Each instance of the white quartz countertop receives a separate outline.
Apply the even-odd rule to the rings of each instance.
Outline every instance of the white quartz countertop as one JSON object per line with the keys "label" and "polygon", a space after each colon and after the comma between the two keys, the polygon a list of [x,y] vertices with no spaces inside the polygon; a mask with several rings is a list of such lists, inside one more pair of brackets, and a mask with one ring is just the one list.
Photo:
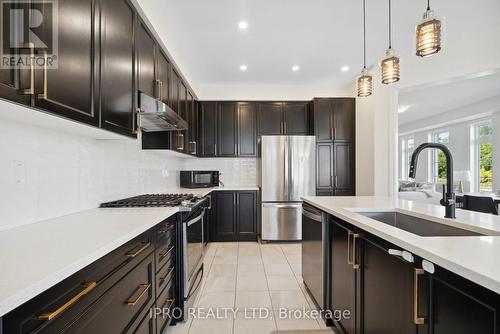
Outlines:
{"label": "white quartz countertop", "polygon": [[[417,255],[489,289],[500,294],[500,217],[491,215],[457,209],[456,219],[444,219],[444,207],[387,197],[359,197],[303,197],[304,201],[318,208]],[[436,222],[480,233],[487,236],[431,237],[422,237],[358,214],[364,211],[397,211]]]}
{"label": "white quartz countertop", "polygon": [[[0,317],[75,273],[156,225],[179,211],[177,207],[166,207],[162,208],[125,208],[93,209],[80,212],[6,230],[0,231],[0,266],[1,270],[0,287]],[[205,196],[213,191],[224,190],[240,191],[245,190],[258,190],[257,187],[229,187],[223,187],[196,189],[179,188],[175,189],[169,189],[167,193],[190,193],[200,196]]]}

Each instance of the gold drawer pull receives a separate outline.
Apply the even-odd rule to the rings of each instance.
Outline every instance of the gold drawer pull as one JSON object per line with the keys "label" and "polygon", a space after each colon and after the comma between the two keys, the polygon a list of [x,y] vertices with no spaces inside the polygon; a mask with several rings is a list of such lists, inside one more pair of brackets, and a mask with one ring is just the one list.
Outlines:
{"label": "gold drawer pull", "polygon": [[353,261],[351,261],[351,237],[353,234],[354,233],[349,230],[348,231],[347,249],[347,264],[352,265],[353,263]]}
{"label": "gold drawer pull", "polygon": [[164,282],[167,278],[172,272],[174,269],[174,267],[170,267],[168,270],[167,274],[159,279],[161,281],[159,282]]}
{"label": "gold drawer pull", "polygon": [[26,95],[34,95],[35,78],[35,74],[34,61],[35,55],[34,44],[32,43],[27,43],[24,47],[24,48],[28,48],[30,51],[30,70],[29,68],[30,77],[29,75],[30,84],[29,88],[21,90],[21,94]]}
{"label": "gold drawer pull", "polygon": [[126,303],[129,306],[135,306],[139,301],[148,291],[151,286],[151,284],[141,284],[138,286],[144,290],[139,294],[135,300],[127,300]]}
{"label": "gold drawer pull", "polygon": [[360,266],[356,261],[357,256],[356,245],[356,241],[359,237],[360,239],[360,234],[354,233],[352,234],[353,238],[353,248],[352,253],[353,251],[353,256],[352,261],[353,269],[355,269],[355,270],[360,268]]}
{"label": "gold drawer pull", "polygon": [[152,244],[149,242],[143,242],[141,243],[142,247],[141,247],[136,251],[135,252],[131,251],[126,253],[126,256],[131,258],[135,258],[137,256],[149,247]]}
{"label": "gold drawer pull", "polygon": [[162,229],[158,230],[157,234],[158,233],[160,235],[161,235],[170,231],[171,229],[172,231],[173,225],[171,224],[169,224],[165,226],[166,228],[167,229]]}
{"label": "gold drawer pull", "polygon": [[174,248],[174,246],[169,246],[166,251],[159,256],[160,260],[164,260],[162,259],[165,258]]}
{"label": "gold drawer pull", "polygon": [[49,320],[51,320],[56,317],[62,313],[74,304],[84,296],[89,293],[97,286],[97,282],[85,282],[81,284],[83,285],[82,286],[86,287],[80,292],[68,301],[61,306],[56,310],[51,312],[45,312],[41,313],[38,315],[38,319]]}
{"label": "gold drawer pull", "polygon": [[175,301],[175,299],[167,299],[165,305],[168,304],[167,310],[168,309],[170,309],[173,305]]}
{"label": "gold drawer pull", "polygon": [[42,93],[37,96],[40,99],[48,99],[48,86],[47,88],[48,82],[47,63],[48,59],[47,55],[47,51],[41,51],[41,54],[42,52],[44,58],[43,77],[43,89]]}
{"label": "gold drawer pull", "polygon": [[415,268],[414,271],[414,324],[419,325],[425,324],[425,318],[423,317],[419,317],[418,312],[419,307],[418,306],[419,288],[418,290],[419,283],[418,285],[419,277],[419,276],[424,275],[424,270],[420,268]]}

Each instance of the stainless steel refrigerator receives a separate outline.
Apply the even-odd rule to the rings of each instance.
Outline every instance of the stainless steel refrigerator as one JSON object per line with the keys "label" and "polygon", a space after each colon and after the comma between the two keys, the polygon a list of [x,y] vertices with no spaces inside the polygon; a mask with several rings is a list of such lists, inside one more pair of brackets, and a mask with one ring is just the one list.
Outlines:
{"label": "stainless steel refrigerator", "polygon": [[261,217],[261,237],[262,241],[297,240],[302,240],[301,220],[302,216],[302,196],[315,196],[315,136],[262,136],[260,144],[259,171],[259,183],[262,198]]}

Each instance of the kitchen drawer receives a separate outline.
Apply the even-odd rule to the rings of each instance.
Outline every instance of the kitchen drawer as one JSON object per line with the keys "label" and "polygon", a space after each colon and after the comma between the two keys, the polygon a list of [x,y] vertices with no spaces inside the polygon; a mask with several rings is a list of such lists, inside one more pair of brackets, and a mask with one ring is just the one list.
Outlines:
{"label": "kitchen drawer", "polygon": [[156,319],[150,315],[155,310],[151,309],[146,312],[141,321],[131,332],[130,330],[130,334],[155,334],[156,332]]}
{"label": "kitchen drawer", "polygon": [[115,285],[102,296],[61,333],[66,333],[93,334],[98,333],[115,334],[124,333],[129,330],[134,320],[141,316],[145,311],[150,309],[154,302],[155,291],[154,276],[154,256],[151,254],[128,273]]}
{"label": "kitchen drawer", "polygon": [[175,274],[175,261],[172,259],[167,263],[157,272],[156,277],[156,287],[157,295],[159,295],[163,290],[166,286],[168,286],[171,280],[174,280]]}
{"label": "kitchen drawer", "polygon": [[57,333],[65,327],[100,297],[133,268],[150,254],[153,259],[152,233],[148,231],[88,266],[14,310],[3,317],[3,327],[4,333],[15,334],[34,333]]}
{"label": "kitchen drawer", "polygon": [[167,328],[170,324],[172,320],[171,314],[175,305],[175,285],[173,279],[169,285],[159,296],[157,300],[156,305],[160,310],[161,308],[162,313],[156,317],[156,322],[157,334],[164,334]]}
{"label": "kitchen drawer", "polygon": [[169,219],[164,222],[160,223],[156,229],[156,245],[158,246],[166,243],[170,239],[172,238],[175,233],[175,222],[173,219]]}
{"label": "kitchen drawer", "polygon": [[161,246],[158,246],[155,251],[156,265],[157,272],[160,268],[161,268],[167,263],[174,259],[175,249],[175,238],[171,238],[169,243],[165,245]]}

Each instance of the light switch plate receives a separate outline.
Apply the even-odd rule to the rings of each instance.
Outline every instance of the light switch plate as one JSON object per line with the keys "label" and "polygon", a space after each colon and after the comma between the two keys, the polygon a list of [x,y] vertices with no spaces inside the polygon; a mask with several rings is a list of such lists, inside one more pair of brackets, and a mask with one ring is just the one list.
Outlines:
{"label": "light switch plate", "polygon": [[10,179],[12,184],[15,184],[22,185],[26,184],[26,170],[25,165],[23,161],[13,160],[15,161],[11,161],[10,166]]}

